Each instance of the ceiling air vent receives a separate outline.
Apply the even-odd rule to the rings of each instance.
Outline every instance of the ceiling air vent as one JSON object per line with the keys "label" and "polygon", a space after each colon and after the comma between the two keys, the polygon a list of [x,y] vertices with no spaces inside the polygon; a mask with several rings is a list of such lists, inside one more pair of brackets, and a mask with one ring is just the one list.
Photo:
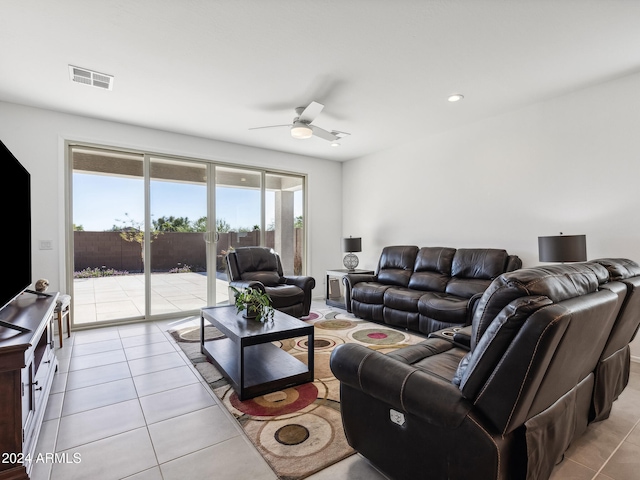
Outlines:
{"label": "ceiling air vent", "polygon": [[70,79],[74,82],[96,87],[107,90],[112,90],[114,77],[109,75],[70,65],[69,64]]}

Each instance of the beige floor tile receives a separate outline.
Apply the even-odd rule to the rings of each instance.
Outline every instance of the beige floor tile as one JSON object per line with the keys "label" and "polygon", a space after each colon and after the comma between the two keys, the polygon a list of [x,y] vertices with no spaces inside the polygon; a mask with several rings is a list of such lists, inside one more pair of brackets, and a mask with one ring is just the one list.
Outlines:
{"label": "beige floor tile", "polygon": [[76,357],[81,356],[107,352],[117,350],[121,350],[123,347],[122,342],[118,339],[113,339],[104,341],[89,343],[74,345],[72,352],[72,357]]}
{"label": "beige floor tile", "polygon": [[187,365],[161,371],[133,377],[137,392],[139,397],[150,395],[171,389],[181,387],[199,382],[198,378]]}
{"label": "beige floor tile", "polygon": [[93,409],[79,413],[65,416],[60,419],[58,437],[56,446],[57,450],[67,450],[88,443],[132,430],[145,426],[145,420],[138,399],[133,399],[128,401]]}
{"label": "beige floor tile", "polygon": [[159,463],[164,463],[229,439],[239,435],[239,432],[231,422],[220,410],[219,406],[213,406],[150,425],[149,431]]}
{"label": "beige floor tile", "polygon": [[143,345],[162,342],[167,341],[166,336],[161,332],[157,333],[145,334],[141,335],[129,336],[121,338],[121,341],[124,348],[128,348]]}
{"label": "beige floor tile", "polygon": [[69,391],[65,393],[64,401],[62,411],[62,415],[69,415],[138,398],[132,378],[124,379]]}
{"label": "beige floor tile", "polygon": [[128,360],[135,360],[140,358],[176,352],[176,350],[173,345],[168,342],[164,342],[160,343],[154,343],[136,346],[124,349],[124,352]]}
{"label": "beige floor tile", "polygon": [[66,389],[68,391],[114,381],[131,377],[131,373],[127,362],[120,362],[86,369],[76,370],[68,373]]}
{"label": "beige floor tile", "polygon": [[635,445],[624,442],[609,460],[601,471],[601,473],[616,480],[637,480],[640,476],[640,449]]}
{"label": "beige floor tile", "polygon": [[214,405],[216,404],[209,391],[200,383],[194,384],[139,398],[148,425]]}
{"label": "beige floor tile", "polygon": [[[68,463],[54,463],[50,480],[117,480],[152,468],[157,465],[154,451],[146,428],[143,427],[135,430],[116,435],[64,451],[72,461]],[[74,459],[78,459],[77,463],[73,463]]]}
{"label": "beige floor tile", "polygon": [[276,480],[276,476],[259,454],[240,437],[235,437],[226,441],[198,451],[160,465],[164,480],[209,480],[213,479],[220,480],[237,480],[241,479],[262,480]]}
{"label": "beige floor tile", "polygon": [[387,477],[374,467],[363,457],[358,454],[355,454],[315,474],[308,477],[308,480],[333,480],[338,479],[361,480],[385,480]]}
{"label": "beige floor tile", "polygon": [[69,365],[69,372],[82,369],[91,368],[104,365],[122,362],[126,361],[125,352],[122,349],[78,356],[72,356]]}
{"label": "beige floor tile", "polygon": [[186,362],[178,352],[174,350],[172,353],[147,357],[129,361],[129,367],[133,376],[136,376],[186,365]]}

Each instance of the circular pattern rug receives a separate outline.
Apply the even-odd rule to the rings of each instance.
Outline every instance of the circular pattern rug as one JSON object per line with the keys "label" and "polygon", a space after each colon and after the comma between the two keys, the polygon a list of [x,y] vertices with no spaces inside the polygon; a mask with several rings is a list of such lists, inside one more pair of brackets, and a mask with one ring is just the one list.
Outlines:
{"label": "circular pattern rug", "polygon": [[[198,326],[170,332],[223,404],[236,418],[249,438],[280,479],[293,480],[302,479],[354,453],[345,438],[340,413],[339,383],[330,369],[330,356],[335,347],[344,343],[358,343],[372,349],[386,352],[422,341],[423,338],[398,330],[358,319],[351,315],[328,310],[322,311],[313,311],[302,320],[314,325],[314,382],[304,384],[241,401],[233,389],[219,372],[199,351],[200,332]],[[308,338],[304,336],[275,342],[274,344],[306,364],[309,346]],[[205,338],[212,340],[223,338],[222,334],[211,326],[205,326]]]}

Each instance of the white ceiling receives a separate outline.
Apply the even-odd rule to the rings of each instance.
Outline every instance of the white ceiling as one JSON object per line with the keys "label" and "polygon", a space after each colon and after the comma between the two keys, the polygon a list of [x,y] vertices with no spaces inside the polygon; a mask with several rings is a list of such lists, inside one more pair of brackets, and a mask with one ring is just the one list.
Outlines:
{"label": "white ceiling", "polygon": [[[275,150],[337,160],[350,159],[441,132],[640,71],[640,1],[630,0],[107,0],[2,0],[0,11],[0,100]],[[295,140],[286,128],[249,131],[250,127],[291,123],[295,107],[306,105],[313,100],[326,105],[314,125],[352,133],[336,149],[323,139]],[[116,76],[112,92],[70,82],[68,64]],[[450,104],[445,98],[452,92],[464,93],[465,100]]]}

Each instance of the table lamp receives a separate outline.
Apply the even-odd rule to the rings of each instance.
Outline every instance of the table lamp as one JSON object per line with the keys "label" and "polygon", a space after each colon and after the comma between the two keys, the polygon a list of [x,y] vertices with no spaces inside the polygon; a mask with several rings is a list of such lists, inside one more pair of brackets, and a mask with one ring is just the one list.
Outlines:
{"label": "table lamp", "polygon": [[343,238],[343,252],[349,252],[345,256],[343,260],[343,264],[349,271],[353,271],[359,265],[359,260],[357,256],[352,253],[355,252],[361,252],[361,238],[359,237],[354,238],[350,236],[349,238]]}
{"label": "table lamp", "polygon": [[559,236],[548,236],[538,237],[539,257],[539,262],[579,262],[587,260],[586,247],[586,235],[563,235],[561,231]]}

